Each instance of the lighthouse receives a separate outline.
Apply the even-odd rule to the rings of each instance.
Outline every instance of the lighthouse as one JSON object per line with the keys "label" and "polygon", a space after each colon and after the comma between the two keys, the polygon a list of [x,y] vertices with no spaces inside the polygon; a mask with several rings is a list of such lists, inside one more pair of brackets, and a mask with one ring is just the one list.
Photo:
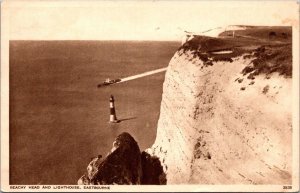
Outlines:
{"label": "lighthouse", "polygon": [[112,123],[116,123],[121,122],[117,119],[116,115],[116,112],[114,104],[114,98],[112,94],[110,97],[110,118],[109,122]]}

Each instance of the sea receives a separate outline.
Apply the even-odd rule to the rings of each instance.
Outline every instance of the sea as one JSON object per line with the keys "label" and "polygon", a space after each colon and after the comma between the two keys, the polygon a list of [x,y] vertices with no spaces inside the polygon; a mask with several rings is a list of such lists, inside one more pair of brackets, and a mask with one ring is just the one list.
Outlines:
{"label": "sea", "polygon": [[[156,135],[156,128],[159,116],[163,85],[165,72],[105,87],[97,88],[98,84],[103,82],[107,78],[113,79],[122,78],[157,69],[167,67],[170,60],[180,45],[180,42],[155,41],[10,41],[9,48],[9,171],[9,184],[28,184],[63,185],[76,184],[78,179],[85,173],[88,164],[92,158],[99,155],[106,156],[111,149],[114,140],[121,132],[128,132],[134,137],[142,151],[150,147],[154,142]],[[109,100],[111,94],[115,97],[116,117],[122,121],[115,124],[109,123]]]}

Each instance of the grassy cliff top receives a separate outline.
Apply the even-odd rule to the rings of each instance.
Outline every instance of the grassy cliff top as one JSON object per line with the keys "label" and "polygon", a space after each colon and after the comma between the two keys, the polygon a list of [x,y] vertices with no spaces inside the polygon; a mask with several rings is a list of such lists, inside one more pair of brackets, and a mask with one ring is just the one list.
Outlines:
{"label": "grassy cliff top", "polygon": [[[193,53],[194,57],[199,57],[204,62],[209,65],[213,65],[213,61],[227,61],[232,62],[233,57],[244,55],[244,58],[250,58],[252,63],[241,72],[245,75],[249,73],[252,73],[251,77],[261,74],[268,74],[276,72],[287,77],[292,77],[292,27],[277,27],[279,26],[269,27],[261,26],[257,27],[253,26],[247,26],[246,30],[233,30],[222,32],[217,38],[205,36],[194,36],[194,38],[182,45],[179,49],[185,52],[189,50]],[[228,51],[223,53],[222,51]]]}

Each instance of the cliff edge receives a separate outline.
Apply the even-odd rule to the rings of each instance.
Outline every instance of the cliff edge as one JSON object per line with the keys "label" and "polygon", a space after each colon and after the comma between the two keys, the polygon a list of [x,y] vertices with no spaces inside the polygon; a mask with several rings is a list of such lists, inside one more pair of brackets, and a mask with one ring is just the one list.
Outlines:
{"label": "cliff edge", "polygon": [[156,140],[153,146],[146,151],[150,154],[159,157],[166,175],[167,184],[291,184],[292,164],[292,112],[291,108],[292,86],[292,48],[291,37],[292,31],[290,27],[258,27],[246,26],[244,30],[239,30],[223,32],[216,38],[201,36],[195,36],[180,47],[171,60],[166,73],[164,85]]}

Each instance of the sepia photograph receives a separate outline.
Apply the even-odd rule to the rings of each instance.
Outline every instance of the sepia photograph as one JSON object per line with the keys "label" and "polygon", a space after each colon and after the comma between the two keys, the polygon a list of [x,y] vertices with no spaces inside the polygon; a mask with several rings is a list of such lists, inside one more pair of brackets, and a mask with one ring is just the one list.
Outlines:
{"label": "sepia photograph", "polygon": [[230,191],[239,192],[256,191],[299,192],[299,1],[108,1],[60,1],[56,0],[32,1],[4,0],[1,4],[1,191],[18,192],[61,192],[110,191],[201,191],[209,192]]}

